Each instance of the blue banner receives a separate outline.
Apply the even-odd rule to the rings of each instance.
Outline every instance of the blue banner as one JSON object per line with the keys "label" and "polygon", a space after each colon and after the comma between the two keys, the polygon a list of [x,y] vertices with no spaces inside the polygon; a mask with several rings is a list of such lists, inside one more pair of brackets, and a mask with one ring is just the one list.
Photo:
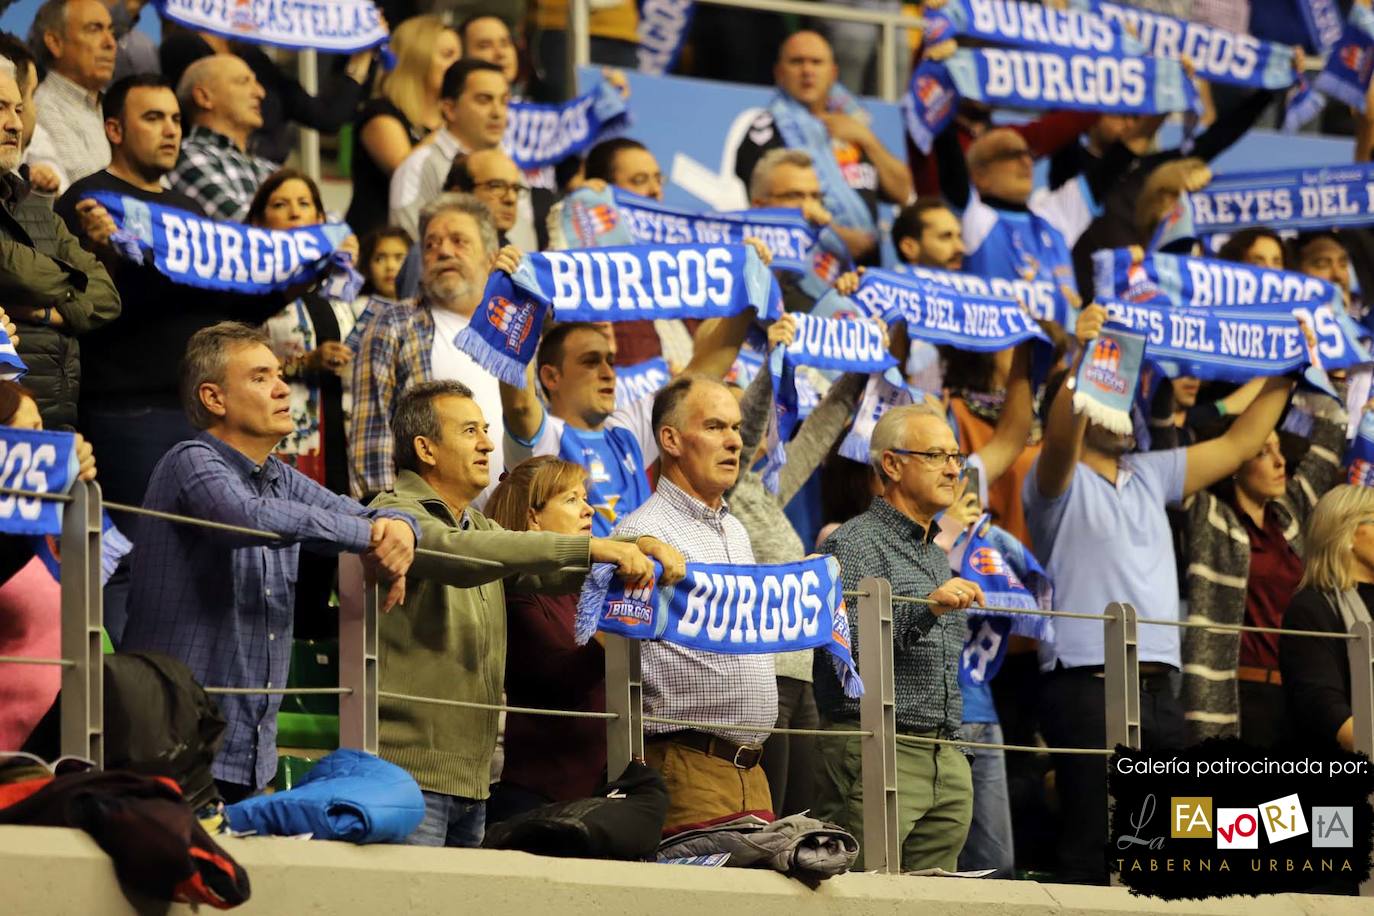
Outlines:
{"label": "blue banner", "polygon": [[[76,479],[79,468],[74,433],[0,427],[0,488],[61,495],[68,493]],[[62,502],[20,495],[0,493],[0,533],[20,535],[60,535],[62,526]]]}
{"label": "blue banner", "polygon": [[342,53],[350,53],[379,45],[388,39],[388,31],[380,11],[371,0],[153,0],[161,17],[196,31],[210,32],[232,40],[295,49]]}
{"label": "blue banner", "polygon": [[620,91],[603,80],[595,89],[567,102],[559,104],[546,104],[524,101],[513,101],[509,103],[508,123],[502,146],[522,171],[530,171],[557,163],[571,156],[579,156],[608,133],[620,130],[628,121],[628,106]]}
{"label": "blue banner", "polygon": [[1152,57],[1119,57],[1088,52],[1065,52],[1043,49],[986,48],[956,51],[946,62],[923,61],[912,75],[902,106],[910,139],[927,154],[936,138],[952,120],[960,96],[994,107],[1084,111],[1129,114],[1151,114],[1200,111],[1198,93],[1177,61]]}
{"label": "blue banner", "polygon": [[106,209],[119,229],[110,240],[122,258],[143,264],[150,253],[157,269],[177,284],[247,294],[260,294],[315,281],[339,269],[352,269],[351,256],[337,248],[352,232],[346,224],[333,223],[288,230],[273,230],[210,219],[129,196],[100,191],[86,194],[84,199],[94,199]]}
{"label": "blue banner", "polygon": [[947,0],[944,4],[925,13],[925,42],[928,47],[955,34],[997,45],[1093,52],[1121,56],[1142,54],[1144,47],[1124,32],[1120,24],[1081,9],[1058,9],[1025,0]]}
{"label": "blue banner", "polygon": [[683,245],[675,246],[627,246],[524,254],[513,277],[497,270],[489,276],[481,305],[456,339],[456,345],[503,382],[521,388],[525,383],[525,370],[538,345],[545,315],[550,309],[557,321],[621,321],[666,318],[715,318],[732,316],[747,308],[755,308],[762,319],[773,318],[781,304],[773,276],[752,247],[745,245]]}
{"label": "blue banner", "polygon": [[1175,62],[1187,57],[1193,64],[1196,76],[1203,80],[1256,88],[1283,89],[1293,84],[1297,75],[1293,70],[1293,46],[1265,41],[1248,34],[1233,32],[1199,22],[1185,20],[1131,6],[1097,0],[1073,0],[1078,7],[1091,10],[1110,22],[1118,24],[1136,37],[1151,57]]}
{"label": "blue banner", "polygon": [[689,32],[694,8],[694,0],[639,0],[639,20],[637,28],[638,46],[637,50],[638,70],[649,75],[661,76],[670,72],[675,65],[682,47]]}
{"label": "blue banner", "polygon": [[1145,337],[1141,334],[1111,329],[1104,331],[1088,344],[1080,363],[1072,399],[1075,414],[1086,414],[1089,420],[1115,433],[1126,435],[1132,431],[1131,409],[1145,352]]}
{"label": "blue banner", "polygon": [[669,366],[663,357],[657,357],[629,366],[616,366],[615,370],[617,378],[615,402],[617,409],[625,407],[653,394],[666,385],[671,377]]}
{"label": "blue banner", "polygon": [[1374,225],[1374,163],[1352,164],[1216,175],[1204,189],[1189,194],[1195,227],[1200,234],[1232,233],[1249,228],[1264,227],[1279,231]]}
{"label": "blue banner", "polygon": [[1284,302],[1341,303],[1340,293],[1331,283],[1296,272],[1255,267],[1235,262],[1154,252],[1135,262],[1130,249],[1099,250],[1092,255],[1094,267],[1095,297],[1098,301],[1116,299],[1128,302],[1171,302],[1177,305],[1204,307],[1268,304]]}
{"label": "blue banner", "polygon": [[1339,100],[1360,112],[1364,112],[1366,96],[1374,69],[1374,10],[1357,3],[1351,7],[1348,19],[1339,41],[1329,50],[1325,65],[1314,81],[1314,89]]}
{"label": "blue banner", "polygon": [[843,600],[838,561],[827,555],[793,563],[762,565],[687,563],[685,579],[675,586],[627,589],[610,564],[594,564],[579,598],[575,631],[578,642],[585,644],[597,630],[636,639],[659,639],[696,650],[720,654],[766,654],[821,648],[829,652],[846,696],[859,697],[864,691],[852,656],[848,619]]}
{"label": "blue banner", "polygon": [[1356,436],[1349,449],[1348,458],[1349,465],[1347,482],[1352,485],[1361,486],[1374,486],[1374,411],[1366,411],[1361,417]]}
{"label": "blue banner", "polygon": [[864,271],[857,293],[851,298],[866,308],[869,314],[890,322],[904,320],[912,338],[979,352],[995,352],[1031,339],[1048,342],[1048,338],[1032,316],[1015,300],[969,294],[906,274],[878,269]]}

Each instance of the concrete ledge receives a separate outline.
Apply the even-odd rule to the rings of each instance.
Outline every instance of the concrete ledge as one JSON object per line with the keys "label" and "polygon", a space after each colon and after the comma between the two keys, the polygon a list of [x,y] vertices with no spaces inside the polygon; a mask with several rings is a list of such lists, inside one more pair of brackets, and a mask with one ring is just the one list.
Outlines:
{"label": "concrete ledge", "polygon": [[[236,912],[244,914],[445,914],[463,913],[578,916],[745,912],[750,916],[783,916],[944,913],[984,916],[1062,913],[1095,914],[1307,914],[1329,916],[1371,912],[1370,902],[1359,899],[1294,895],[1172,903],[1129,895],[1128,891],[1025,882],[848,875],[826,882],[816,892],[773,872],[545,858],[521,853],[480,850],[443,850],[388,846],[358,847],[344,844],[271,838],[222,839],[223,847],[250,872],[253,898]],[[10,915],[191,913],[191,908],[128,900],[119,889],[109,859],[84,832],[52,828],[0,827],[0,911]]]}

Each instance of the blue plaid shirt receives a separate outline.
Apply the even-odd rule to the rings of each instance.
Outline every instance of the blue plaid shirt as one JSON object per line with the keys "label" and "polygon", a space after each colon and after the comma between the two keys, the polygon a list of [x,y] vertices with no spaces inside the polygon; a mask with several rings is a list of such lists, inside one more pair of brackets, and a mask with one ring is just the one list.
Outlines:
{"label": "blue plaid shirt", "polygon": [[[285,542],[267,542],[255,537],[143,518],[133,555],[129,618],[120,648],[125,651],[154,650],[182,660],[201,684],[213,686],[284,688],[290,661],[296,579],[300,546],[325,554],[367,550],[372,518],[403,518],[420,535],[413,519],[397,511],[370,510],[331,492],[271,455],[262,465],[206,432],[176,446],[161,459],[152,475],[143,506],[148,508],[279,533]],[[276,715],[281,704],[281,695],[217,696],[227,727],[211,772],[217,779],[261,789],[276,772]]]}

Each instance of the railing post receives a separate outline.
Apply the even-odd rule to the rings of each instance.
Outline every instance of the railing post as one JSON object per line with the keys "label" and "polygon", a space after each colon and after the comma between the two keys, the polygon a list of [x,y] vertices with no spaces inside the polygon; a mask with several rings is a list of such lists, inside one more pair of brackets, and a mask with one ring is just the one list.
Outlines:
{"label": "railing post", "polygon": [[895,18],[884,19],[880,27],[880,39],[878,59],[878,84],[880,97],[887,102],[898,102],[898,81],[897,42],[898,30],[895,23]]}
{"label": "railing post", "polygon": [[872,734],[862,739],[863,840],[864,870],[897,874],[901,873],[901,852],[898,834],[898,804],[896,778],[896,738],[891,586],[885,578],[865,578],[859,582],[858,589],[865,594],[858,602],[859,668],[866,688],[860,702],[860,728]]}
{"label": "railing post", "polygon": [[[1354,638],[1347,643],[1350,676],[1354,750],[1374,758],[1374,637],[1374,633],[1369,622],[1357,621],[1352,624],[1350,632]],[[1360,886],[1360,896],[1374,896],[1374,879],[1363,882]]]}
{"label": "railing post", "polygon": [[[320,180],[320,136],[316,130],[304,127],[298,127],[298,142],[297,146],[300,163],[300,169],[317,182]],[[315,49],[302,49],[297,52],[296,64],[298,80],[302,88],[312,96],[318,96],[318,78],[317,55]]]}
{"label": "railing post", "polygon": [[61,755],[90,759],[99,768],[103,767],[103,665],[101,632],[103,616],[101,545],[102,518],[100,489],[96,483],[77,480],[70,491],[71,501],[64,506],[60,547],[61,569],[61,655],[75,664],[61,668]]}
{"label": "railing post", "polygon": [[1114,602],[1108,606],[1105,612],[1110,619],[1104,622],[1106,733],[1106,743],[1109,749],[1121,745],[1133,748],[1141,747],[1141,727],[1137,623],[1138,613],[1132,604]]}
{"label": "railing post", "polygon": [[339,697],[339,746],[361,749],[374,754],[378,753],[378,620],[379,586],[366,581],[360,556],[354,554],[342,554],[339,563],[339,665],[340,687],[352,691]]}
{"label": "railing post", "polygon": [[621,775],[632,760],[642,760],[644,755],[643,712],[643,699],[640,648],[637,640],[606,634],[604,640],[606,699],[606,711],[617,714],[617,718],[606,720],[607,736],[607,778],[614,781]]}
{"label": "railing post", "polygon": [[577,96],[577,72],[579,67],[590,66],[590,47],[589,0],[569,0],[566,39],[567,43],[566,56],[566,97],[571,98]]}

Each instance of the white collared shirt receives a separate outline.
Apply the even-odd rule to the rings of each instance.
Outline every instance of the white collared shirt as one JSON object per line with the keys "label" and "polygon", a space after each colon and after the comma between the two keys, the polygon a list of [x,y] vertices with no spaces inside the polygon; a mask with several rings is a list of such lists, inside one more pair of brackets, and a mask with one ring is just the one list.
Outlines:
{"label": "white collared shirt", "polygon": [[104,119],[101,111],[100,94],[83,88],[55,71],[50,71],[34,92],[38,128],[46,132],[49,143],[40,161],[49,161],[52,155],[70,183],[107,168],[111,161],[111,150],[104,131]]}

